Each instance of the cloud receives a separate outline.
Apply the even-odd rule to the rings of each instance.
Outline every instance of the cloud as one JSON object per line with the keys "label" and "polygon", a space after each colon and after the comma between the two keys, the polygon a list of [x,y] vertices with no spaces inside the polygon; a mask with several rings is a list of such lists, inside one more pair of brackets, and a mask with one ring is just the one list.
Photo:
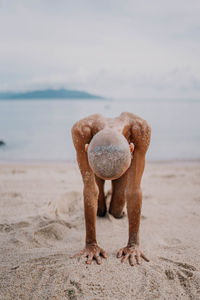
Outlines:
{"label": "cloud", "polygon": [[200,6],[199,1],[192,0],[189,2],[185,0],[154,1],[133,1],[129,0],[77,1],[27,1],[0,1],[0,33],[1,37],[0,60],[1,67],[0,72],[0,89],[27,89],[41,87],[56,87],[63,86],[86,90],[100,94],[116,97],[172,97],[176,96],[183,97],[199,97],[200,65],[199,57],[200,49],[199,30],[200,24],[199,20]]}

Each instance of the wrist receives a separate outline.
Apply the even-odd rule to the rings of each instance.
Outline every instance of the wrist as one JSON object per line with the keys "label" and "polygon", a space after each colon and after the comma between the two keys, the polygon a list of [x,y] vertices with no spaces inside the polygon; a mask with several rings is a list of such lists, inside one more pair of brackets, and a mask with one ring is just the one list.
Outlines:
{"label": "wrist", "polygon": [[127,245],[129,247],[135,246],[139,246],[139,234],[132,234],[131,236],[130,234]]}
{"label": "wrist", "polygon": [[97,245],[97,241],[95,240],[87,240],[86,238],[86,246],[93,246]]}

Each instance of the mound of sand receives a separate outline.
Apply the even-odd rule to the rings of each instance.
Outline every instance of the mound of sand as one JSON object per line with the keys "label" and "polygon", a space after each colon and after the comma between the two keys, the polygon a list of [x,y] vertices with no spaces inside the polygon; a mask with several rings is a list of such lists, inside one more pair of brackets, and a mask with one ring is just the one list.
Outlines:
{"label": "mound of sand", "polygon": [[131,299],[200,299],[199,223],[200,219],[200,164],[190,163],[179,163],[151,164],[147,165],[143,180],[143,205],[141,225],[141,247],[150,259],[149,263],[144,262],[139,266],[130,267],[128,263],[121,264],[120,260],[116,258],[117,251],[127,243],[128,231],[128,222],[126,214],[123,219],[116,219],[109,215],[102,218],[97,218],[97,235],[99,244],[108,252],[108,258],[100,266],[93,262],[91,266],[86,265],[83,258],[79,260],[69,258],[83,248],[85,236],[81,177],[75,164],[50,163],[46,164],[7,164],[3,163],[0,170],[0,299]]}

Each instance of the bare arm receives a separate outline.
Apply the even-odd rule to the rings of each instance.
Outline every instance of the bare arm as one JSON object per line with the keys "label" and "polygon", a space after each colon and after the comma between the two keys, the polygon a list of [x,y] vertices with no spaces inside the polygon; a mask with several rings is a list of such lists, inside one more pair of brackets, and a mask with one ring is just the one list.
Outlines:
{"label": "bare arm", "polygon": [[92,137],[91,130],[89,126],[82,124],[79,122],[73,126],[72,131],[72,136],[77,155],[77,159],[80,170],[82,176],[84,187],[83,196],[84,194],[84,209],[86,229],[86,248],[79,254],[87,254],[88,258],[87,263],[91,264],[93,257],[96,259],[97,263],[102,263],[99,257],[99,253],[106,257],[106,254],[104,250],[98,247],[96,239],[96,222],[97,206],[98,196],[99,190],[98,192],[98,187],[95,180],[95,176],[90,167],[88,161],[87,154],[85,150],[85,144],[89,144]]}
{"label": "bare arm", "polygon": [[135,265],[135,259],[140,264],[142,256],[147,262],[148,260],[139,248],[139,232],[141,212],[142,202],[142,198],[141,181],[145,165],[145,157],[150,141],[150,137],[151,131],[149,125],[144,121],[137,126],[133,126],[132,133],[132,140],[135,145],[135,150],[133,154],[133,158],[130,167],[127,172],[127,185],[126,194],[127,204],[127,208],[129,227],[129,236],[128,240],[127,247],[121,249],[118,253],[118,257],[122,257],[124,255],[122,262],[127,260],[128,258],[131,265]]}
{"label": "bare arm", "polygon": [[85,150],[85,144],[89,143],[91,139],[91,129],[87,126],[83,126],[80,124],[76,124],[72,129],[72,136],[77,155],[77,159],[80,170],[82,176],[84,187],[83,196],[84,194],[84,207],[86,227],[86,244],[96,244],[96,214],[97,208],[98,188],[95,181],[95,177],[88,163],[87,154]]}
{"label": "bare arm", "polygon": [[145,165],[145,154],[141,153],[140,152],[140,151],[136,149],[134,153],[133,158],[129,172],[130,176],[128,177],[127,190],[127,207],[129,226],[129,237],[128,244],[129,246],[138,245],[139,247],[139,231],[140,221],[142,202],[142,191],[140,185]]}

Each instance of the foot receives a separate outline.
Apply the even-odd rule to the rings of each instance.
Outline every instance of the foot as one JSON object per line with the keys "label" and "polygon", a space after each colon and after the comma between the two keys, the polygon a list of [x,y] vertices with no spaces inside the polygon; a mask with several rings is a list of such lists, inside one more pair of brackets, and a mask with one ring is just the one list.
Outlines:
{"label": "foot", "polygon": [[86,245],[86,247],[80,252],[74,255],[72,258],[78,257],[82,257],[81,256],[88,258],[86,260],[86,264],[91,264],[93,259],[97,261],[95,262],[100,265],[102,261],[102,257],[106,259],[107,258],[107,254],[104,249],[101,248],[96,244],[92,245]]}
{"label": "foot", "polygon": [[117,258],[122,258],[121,261],[122,263],[128,260],[129,258],[129,263],[132,267],[133,266],[136,264],[141,264],[141,259],[142,257],[145,261],[149,262],[149,260],[143,253],[139,248],[139,246],[135,245],[133,246],[127,246],[119,250],[118,255],[117,253]]}

